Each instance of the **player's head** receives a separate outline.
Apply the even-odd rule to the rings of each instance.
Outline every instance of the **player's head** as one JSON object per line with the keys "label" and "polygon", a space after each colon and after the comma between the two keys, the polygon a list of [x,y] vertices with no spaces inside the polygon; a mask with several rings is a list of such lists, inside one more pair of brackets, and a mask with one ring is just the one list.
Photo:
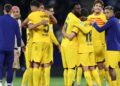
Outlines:
{"label": "player's head", "polygon": [[53,6],[46,6],[46,10],[50,11],[54,16],[54,10]]}
{"label": "player's head", "polygon": [[96,0],[93,5],[93,9],[92,9],[94,13],[99,13],[103,11],[104,4],[102,0]]}
{"label": "player's head", "polygon": [[112,18],[110,17],[114,16],[114,8],[111,6],[106,6],[104,12],[106,16],[107,19]]}
{"label": "player's head", "polygon": [[12,9],[12,15],[15,19],[19,19],[20,17],[20,8],[17,6],[13,6]]}
{"label": "player's head", "polygon": [[81,12],[81,7],[79,3],[77,2],[76,2],[71,5],[71,9],[72,13],[74,13],[78,18],[80,16]]}
{"label": "player's head", "polygon": [[80,17],[81,21],[86,21],[87,19],[88,14],[88,10],[84,8],[81,9],[81,13]]}
{"label": "player's head", "polygon": [[10,4],[5,4],[4,7],[4,14],[11,14],[12,10],[12,5]]}
{"label": "player's head", "polygon": [[40,5],[39,1],[35,0],[34,0],[30,2],[30,7],[32,12],[39,10]]}

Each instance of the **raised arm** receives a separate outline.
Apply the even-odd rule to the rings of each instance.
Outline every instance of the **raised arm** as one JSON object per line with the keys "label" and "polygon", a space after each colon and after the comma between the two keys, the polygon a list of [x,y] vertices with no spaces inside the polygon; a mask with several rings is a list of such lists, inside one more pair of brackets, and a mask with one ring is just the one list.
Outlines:
{"label": "raised arm", "polygon": [[50,20],[52,23],[53,24],[57,24],[57,19],[52,15],[50,15]]}
{"label": "raised arm", "polygon": [[75,21],[75,25],[73,26],[77,28],[85,34],[89,33],[90,32],[92,28],[90,28],[90,25],[86,23],[84,23],[81,21]]}

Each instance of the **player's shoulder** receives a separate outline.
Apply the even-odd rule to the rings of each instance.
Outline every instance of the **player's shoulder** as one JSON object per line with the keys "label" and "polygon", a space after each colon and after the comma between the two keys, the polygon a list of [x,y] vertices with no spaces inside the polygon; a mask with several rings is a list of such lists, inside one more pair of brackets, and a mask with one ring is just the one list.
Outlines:
{"label": "player's shoulder", "polygon": [[71,12],[69,12],[67,17],[71,18],[73,18],[71,19],[76,18],[75,14]]}
{"label": "player's shoulder", "polygon": [[32,17],[37,15],[40,14],[40,11],[33,11],[35,12],[31,12],[28,16],[28,17]]}
{"label": "player's shoulder", "polygon": [[87,17],[88,19],[94,17],[94,14],[93,13],[91,14]]}

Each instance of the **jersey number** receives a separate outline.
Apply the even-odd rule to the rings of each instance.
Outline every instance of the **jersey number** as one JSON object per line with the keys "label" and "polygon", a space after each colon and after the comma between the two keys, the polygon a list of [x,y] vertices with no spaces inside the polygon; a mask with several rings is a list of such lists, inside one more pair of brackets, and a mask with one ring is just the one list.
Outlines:
{"label": "jersey number", "polygon": [[86,36],[86,42],[91,42],[92,40],[92,31],[90,31]]}
{"label": "jersey number", "polygon": [[48,33],[49,31],[49,25],[45,25],[43,30],[44,30],[45,33]]}

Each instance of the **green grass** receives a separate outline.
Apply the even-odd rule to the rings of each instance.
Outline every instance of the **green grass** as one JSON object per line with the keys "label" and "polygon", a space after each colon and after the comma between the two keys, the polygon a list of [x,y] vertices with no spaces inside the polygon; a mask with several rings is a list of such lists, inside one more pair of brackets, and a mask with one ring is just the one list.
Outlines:
{"label": "green grass", "polygon": [[[52,77],[50,82],[50,86],[64,86],[64,83],[62,82],[64,82],[62,77],[53,77],[55,78]],[[14,86],[21,86],[21,82],[22,78],[18,78],[14,79]],[[86,86],[86,81],[83,77],[81,81],[81,86]],[[104,80],[103,86],[105,86],[105,82]]]}

